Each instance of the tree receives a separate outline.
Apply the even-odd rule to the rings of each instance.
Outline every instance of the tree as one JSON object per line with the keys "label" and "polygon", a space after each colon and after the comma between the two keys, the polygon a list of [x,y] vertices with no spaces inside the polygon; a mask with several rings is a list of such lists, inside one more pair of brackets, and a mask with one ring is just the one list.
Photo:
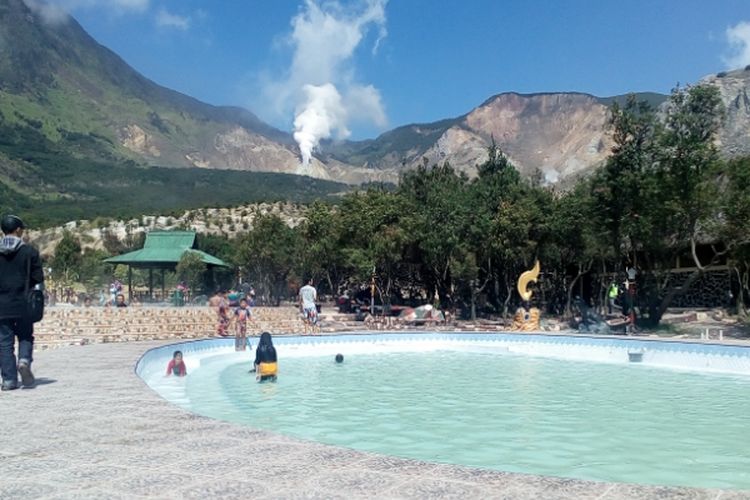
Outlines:
{"label": "tree", "polygon": [[341,249],[345,268],[354,282],[362,286],[368,286],[373,278],[382,303],[387,305],[391,304],[391,295],[399,280],[405,276],[412,278],[406,270],[409,266],[409,260],[406,256],[405,252],[410,243],[407,219],[410,215],[402,197],[381,187],[372,186],[365,191],[345,196],[338,210]]}
{"label": "tree", "polygon": [[439,294],[441,302],[451,308],[453,282],[452,271],[455,261],[465,257],[467,236],[470,223],[468,178],[465,174],[456,172],[449,164],[431,166],[422,166],[403,175],[397,193],[405,199],[405,208],[409,214],[407,230],[413,243],[413,250],[423,266],[423,277],[429,298],[433,300],[435,291]]}
{"label": "tree", "polygon": [[567,266],[573,265],[576,269],[576,275],[567,283],[565,310],[566,315],[571,315],[571,304],[574,290],[582,276],[590,271],[597,258],[602,259],[609,255],[609,245],[604,236],[606,232],[600,230],[594,216],[594,200],[591,194],[590,186],[585,182],[581,182],[570,192],[555,200],[554,207],[550,214],[552,226],[551,230],[555,240],[554,250],[547,253],[551,260],[557,258],[558,267],[565,270]]}
{"label": "tree", "polygon": [[304,271],[316,276],[325,278],[331,293],[337,293],[344,278],[344,261],[343,248],[341,244],[341,218],[336,209],[329,204],[321,201],[316,201],[307,209],[305,222],[300,226],[300,231],[303,241],[302,250],[303,262],[302,266]]}
{"label": "tree", "polygon": [[238,239],[236,259],[257,281],[256,290],[262,295],[266,294],[278,304],[283,296],[288,293],[288,283],[301,259],[301,239],[298,231],[290,227],[276,214],[256,214],[254,229]]}
{"label": "tree", "polygon": [[214,288],[218,285],[223,288],[231,286],[235,280],[236,258],[236,244],[224,236],[209,234],[196,234],[195,248],[218,258],[227,263],[232,265],[232,267],[214,267],[211,273],[204,275],[213,279],[214,283],[206,283],[208,288]]}
{"label": "tree", "polygon": [[728,254],[728,263],[734,271],[739,283],[739,293],[736,299],[739,314],[744,317],[748,316],[746,301],[750,296],[750,222],[750,168],[750,158],[746,158],[730,160],[722,168],[724,191],[720,197],[722,219],[723,223],[719,228],[720,240],[726,243]]}
{"label": "tree", "polygon": [[496,144],[493,138],[488,149],[488,159],[484,163],[477,166],[478,176],[471,182],[469,198],[471,219],[468,237],[474,256],[469,260],[475,264],[464,267],[466,271],[473,271],[473,276],[468,276],[472,318],[476,317],[476,298],[489,284],[493,284],[491,297],[495,300],[495,305],[499,310],[500,286],[501,281],[505,283],[505,299],[506,309],[511,295],[505,278],[511,272],[505,264],[509,255],[501,227],[503,219],[500,214],[517,200],[522,189],[522,181],[519,173]]}
{"label": "tree", "polygon": [[53,279],[63,286],[69,286],[78,279],[80,271],[82,259],[82,251],[80,242],[72,233],[67,230],[63,232],[63,237],[56,247],[54,256],[51,262]]}
{"label": "tree", "polygon": [[490,283],[494,285],[491,290],[497,306],[506,317],[514,294],[516,280],[520,273],[533,265],[534,259],[540,257],[549,238],[550,215],[552,211],[552,194],[550,190],[522,178],[516,169],[493,141],[488,150],[488,161],[478,167],[478,176],[471,184],[469,197],[470,209],[469,238],[479,270],[471,300]]}
{"label": "tree", "polygon": [[654,187],[651,169],[656,160],[657,142],[661,128],[654,111],[646,101],[637,101],[635,96],[630,94],[623,108],[615,102],[610,110],[609,124],[614,142],[611,155],[607,160],[603,168],[595,173],[591,186],[595,209],[592,214],[604,230],[601,235],[607,239],[612,248],[611,257],[626,257],[629,253],[641,250],[643,242],[652,238],[653,234],[645,215],[654,201]]}
{"label": "tree", "polygon": [[718,88],[711,85],[699,85],[692,87],[675,89],[670,97],[664,129],[658,140],[659,152],[654,168],[658,199],[654,199],[650,214],[654,236],[649,240],[654,254],[660,253],[668,258],[666,269],[670,268],[682,252],[689,250],[696,268],[683,283],[678,284],[670,280],[657,280],[656,283],[668,283],[665,289],[659,291],[661,301],[657,308],[654,303],[650,309],[650,318],[654,323],[658,323],[674,297],[682,290],[687,290],[720,255],[717,251],[710,262],[702,262],[695,250],[701,237],[710,237],[705,230],[719,213],[717,173],[719,164],[719,153],[715,143],[715,137],[719,129],[723,115],[723,106]]}
{"label": "tree", "polygon": [[207,267],[198,253],[185,251],[181,257],[175,269],[178,280],[185,282],[189,288],[194,293],[199,290],[203,281],[203,277]]}
{"label": "tree", "polygon": [[83,253],[81,258],[79,275],[78,279],[85,285],[88,293],[93,293],[93,291],[103,286],[107,281],[110,275],[109,270],[109,265],[103,262],[109,255],[106,251],[102,250],[86,249]]}

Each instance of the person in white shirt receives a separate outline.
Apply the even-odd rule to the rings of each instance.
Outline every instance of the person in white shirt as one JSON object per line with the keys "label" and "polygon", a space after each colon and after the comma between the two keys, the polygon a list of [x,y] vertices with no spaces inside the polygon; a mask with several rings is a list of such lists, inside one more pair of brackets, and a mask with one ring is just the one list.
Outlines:
{"label": "person in white shirt", "polygon": [[317,293],[316,288],[312,285],[313,281],[311,277],[306,285],[301,288],[299,292],[299,302],[304,323],[304,334],[307,335],[309,330],[311,334],[315,334],[317,329],[319,333],[318,319],[318,315],[316,303],[317,299]]}

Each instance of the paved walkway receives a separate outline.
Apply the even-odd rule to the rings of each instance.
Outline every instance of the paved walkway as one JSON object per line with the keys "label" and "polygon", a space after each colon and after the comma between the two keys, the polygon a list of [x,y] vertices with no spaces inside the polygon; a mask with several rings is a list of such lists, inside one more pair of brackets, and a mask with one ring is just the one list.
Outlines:
{"label": "paved walkway", "polygon": [[223,498],[396,498],[621,499],[727,499],[750,498],[750,493],[590,482],[514,474],[406,460],[303,441],[268,432],[196,416],[170,404],[151,391],[132,371],[141,352],[166,342],[147,342],[69,347],[37,353],[35,364],[39,385],[33,389],[0,393],[0,485],[0,499]]}

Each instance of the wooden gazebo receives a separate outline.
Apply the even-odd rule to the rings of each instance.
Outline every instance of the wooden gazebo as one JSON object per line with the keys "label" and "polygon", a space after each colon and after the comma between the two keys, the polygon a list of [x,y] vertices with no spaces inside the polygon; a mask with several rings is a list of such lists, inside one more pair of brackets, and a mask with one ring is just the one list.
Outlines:
{"label": "wooden gazebo", "polygon": [[216,267],[230,267],[227,263],[211,255],[194,248],[196,233],[191,231],[154,231],[147,233],[144,245],[142,249],[106,259],[105,263],[128,265],[129,300],[132,300],[132,268],[149,269],[149,296],[153,299],[153,273],[155,269],[161,271],[161,281],[162,297],[165,298],[165,278],[164,274],[166,270],[174,271],[178,263],[186,252],[198,254],[211,272]]}

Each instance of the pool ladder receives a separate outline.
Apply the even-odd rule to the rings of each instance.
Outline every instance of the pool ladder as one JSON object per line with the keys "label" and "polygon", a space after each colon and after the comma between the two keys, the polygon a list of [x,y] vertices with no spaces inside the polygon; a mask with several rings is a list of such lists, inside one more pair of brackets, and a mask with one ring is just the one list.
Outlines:
{"label": "pool ladder", "polygon": [[641,349],[628,350],[628,356],[629,362],[639,363],[642,362],[645,349],[641,348]]}
{"label": "pool ladder", "polygon": [[[706,328],[705,331],[701,331],[700,335],[700,339],[703,340],[710,340],[711,338],[712,329],[711,328]],[[718,340],[723,340],[723,329],[719,329],[718,332]]]}

